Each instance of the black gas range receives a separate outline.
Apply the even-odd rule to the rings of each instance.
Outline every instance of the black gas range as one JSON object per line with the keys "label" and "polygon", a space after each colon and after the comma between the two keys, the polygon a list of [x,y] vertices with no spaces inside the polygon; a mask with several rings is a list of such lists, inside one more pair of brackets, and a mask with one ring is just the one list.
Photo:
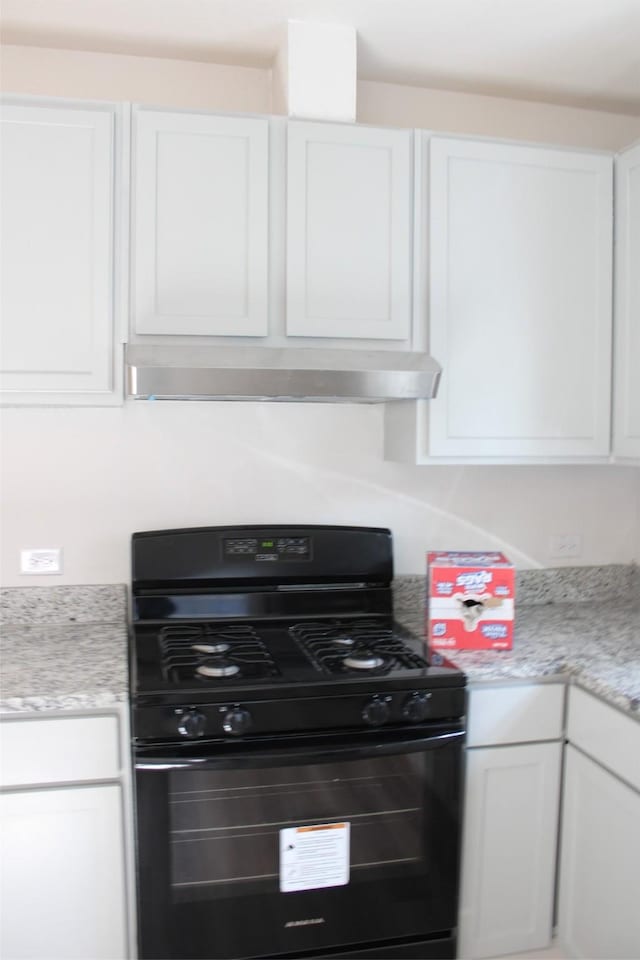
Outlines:
{"label": "black gas range", "polygon": [[[132,540],[132,604],[130,642],[132,733],[136,765],[140,957],[151,957],[454,956],[460,811],[459,767],[464,730],[465,675],[447,663],[427,664],[420,643],[393,620],[391,531],[381,528],[277,525],[202,528],[136,533]],[[312,844],[295,868],[302,878],[290,880],[292,850],[302,843]],[[371,916],[371,898],[381,897],[395,909]],[[328,849],[336,862],[334,873],[322,874]],[[256,924],[240,921],[252,909]]]}

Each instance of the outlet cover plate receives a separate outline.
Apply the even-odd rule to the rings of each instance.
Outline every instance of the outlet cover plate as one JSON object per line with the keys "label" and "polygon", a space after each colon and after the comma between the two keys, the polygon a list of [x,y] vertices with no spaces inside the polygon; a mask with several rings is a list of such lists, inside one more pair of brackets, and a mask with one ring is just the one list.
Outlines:
{"label": "outlet cover plate", "polygon": [[56,575],[62,573],[62,548],[34,548],[20,550],[20,570],[21,574],[33,575]]}
{"label": "outlet cover plate", "polygon": [[563,559],[576,558],[580,556],[582,551],[582,537],[578,534],[563,534],[561,535],[552,535],[550,541],[550,557],[556,559]]}

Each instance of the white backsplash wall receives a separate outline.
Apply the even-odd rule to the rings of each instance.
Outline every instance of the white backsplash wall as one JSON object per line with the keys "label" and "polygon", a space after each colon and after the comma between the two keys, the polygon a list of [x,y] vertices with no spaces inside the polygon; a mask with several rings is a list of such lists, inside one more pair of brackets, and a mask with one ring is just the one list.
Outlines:
{"label": "white backsplash wall", "polygon": [[[558,565],[549,555],[549,541],[553,534],[580,534],[583,554],[571,564],[606,564],[640,559],[640,470],[630,467],[598,466],[552,467],[416,467],[382,460],[382,406],[247,403],[129,402],[121,409],[4,409],[2,416],[2,584],[11,585],[78,583],[121,583],[129,580],[129,541],[133,530],[254,522],[337,523],[389,526],[394,535],[397,574],[422,573],[427,548],[503,549],[518,567]],[[20,548],[63,548],[63,575],[41,577],[19,575]]]}

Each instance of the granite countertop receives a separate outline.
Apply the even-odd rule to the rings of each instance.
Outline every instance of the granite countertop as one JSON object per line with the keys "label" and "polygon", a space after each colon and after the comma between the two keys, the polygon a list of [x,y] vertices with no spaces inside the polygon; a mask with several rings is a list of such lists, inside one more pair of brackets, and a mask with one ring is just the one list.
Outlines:
{"label": "granite countertop", "polygon": [[[506,652],[447,652],[446,656],[466,672],[470,683],[569,679],[640,720],[640,571],[633,565],[613,567],[518,572],[514,650]],[[95,709],[127,700],[128,690],[126,591],[123,585],[8,589],[0,597],[0,613],[5,621],[2,630],[2,678],[0,684],[0,712]],[[394,582],[395,614],[421,644],[424,633],[424,577],[403,577]]]}
{"label": "granite countertop", "polygon": [[[555,677],[569,678],[584,688],[640,719],[640,603],[605,602],[596,608],[586,602],[523,606],[516,607],[513,651],[443,651],[443,655],[466,673],[469,683],[511,680],[537,680]],[[422,636],[423,624],[407,614],[399,620],[413,633]]]}
{"label": "granite countertop", "polygon": [[[466,673],[469,683],[528,680],[535,681],[556,678],[570,680],[640,720],[640,578],[638,568],[631,566],[617,571],[613,568],[603,568],[610,576],[609,588],[605,588],[605,577],[595,581],[592,568],[584,568],[582,589],[579,574],[572,576],[566,568],[556,580],[548,575],[553,571],[532,571],[516,589],[514,644],[512,651],[443,651],[443,655]],[[424,579],[416,577],[413,589],[407,577],[396,596],[396,618],[417,637],[424,637]],[[518,603],[519,596],[530,602]]]}
{"label": "granite countertop", "polygon": [[0,681],[0,713],[96,709],[126,701],[128,697],[128,673],[126,607],[126,592],[123,585],[108,586],[60,587],[45,588],[33,587],[6,589],[0,596],[0,613],[4,621],[1,630],[2,675]]}
{"label": "granite countertop", "polygon": [[125,622],[115,623],[87,623],[80,625],[12,625],[3,627],[2,646],[2,679],[0,683],[0,712],[94,709],[126,701],[128,697],[127,634]]}

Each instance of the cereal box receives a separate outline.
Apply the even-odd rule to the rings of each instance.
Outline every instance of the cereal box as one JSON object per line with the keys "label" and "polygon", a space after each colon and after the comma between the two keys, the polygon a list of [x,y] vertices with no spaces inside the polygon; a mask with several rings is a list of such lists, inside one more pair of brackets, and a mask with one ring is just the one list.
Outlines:
{"label": "cereal box", "polygon": [[432,650],[511,650],[513,645],[515,575],[514,567],[503,554],[498,552],[471,552],[450,551],[446,552],[428,552],[427,557],[427,600],[426,623],[427,643]]}

